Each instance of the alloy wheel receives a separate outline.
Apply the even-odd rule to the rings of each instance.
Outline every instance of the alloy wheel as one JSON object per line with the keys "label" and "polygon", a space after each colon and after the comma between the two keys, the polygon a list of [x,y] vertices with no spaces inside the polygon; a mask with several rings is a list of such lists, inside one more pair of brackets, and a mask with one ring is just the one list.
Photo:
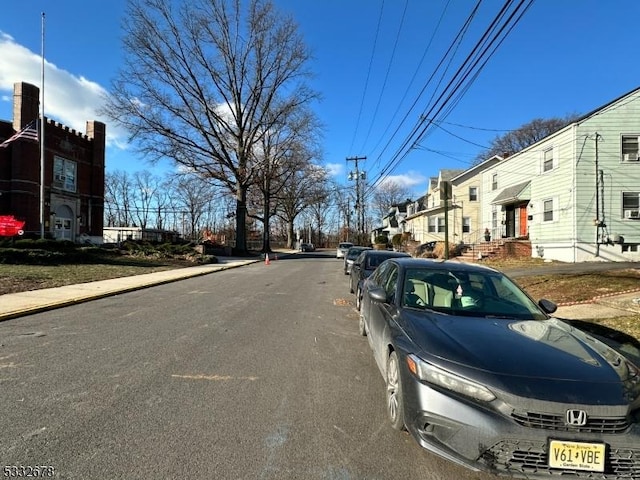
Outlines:
{"label": "alloy wheel", "polygon": [[401,383],[399,371],[398,358],[396,352],[392,351],[388,359],[387,366],[387,385],[386,389],[387,397],[387,412],[393,428],[397,430],[404,430],[404,408],[403,404]]}

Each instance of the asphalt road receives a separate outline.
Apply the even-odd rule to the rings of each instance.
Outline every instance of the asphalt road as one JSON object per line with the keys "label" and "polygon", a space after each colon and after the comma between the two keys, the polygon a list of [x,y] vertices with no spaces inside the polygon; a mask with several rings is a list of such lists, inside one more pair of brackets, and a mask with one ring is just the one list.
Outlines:
{"label": "asphalt road", "polygon": [[434,479],[481,480],[495,477],[468,471],[425,452],[406,434],[393,431],[386,420],[384,405],[384,382],[375,365],[366,340],[357,334],[357,317],[341,262],[332,253],[303,253],[265,265],[260,263],[20,318],[0,323],[0,466],[51,466],[56,478],[91,479],[196,479]]}

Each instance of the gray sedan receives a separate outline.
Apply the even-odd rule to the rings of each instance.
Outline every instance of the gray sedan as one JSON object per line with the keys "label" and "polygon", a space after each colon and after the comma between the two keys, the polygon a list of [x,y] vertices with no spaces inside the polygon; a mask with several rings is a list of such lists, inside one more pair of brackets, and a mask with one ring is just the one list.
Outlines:
{"label": "gray sedan", "polygon": [[544,478],[555,477],[615,479],[640,477],[640,343],[632,337],[596,324],[575,323],[552,317],[557,306],[546,300],[534,301],[503,273],[482,266],[458,262],[397,258],[387,260],[364,282],[359,327],[360,333],[367,336],[377,365],[385,380],[388,417],[393,429],[407,429],[421,446],[447,459],[472,469],[520,478]]}

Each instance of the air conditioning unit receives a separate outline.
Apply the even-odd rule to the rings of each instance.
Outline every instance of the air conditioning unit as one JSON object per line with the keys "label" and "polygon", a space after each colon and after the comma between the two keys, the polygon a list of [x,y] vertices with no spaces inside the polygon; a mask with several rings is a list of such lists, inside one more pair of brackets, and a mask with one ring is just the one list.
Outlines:
{"label": "air conditioning unit", "polygon": [[639,219],[640,217],[640,210],[625,210],[624,213],[624,217],[628,219]]}
{"label": "air conditioning unit", "polygon": [[624,154],[624,161],[639,161],[639,154],[637,153],[628,153]]}

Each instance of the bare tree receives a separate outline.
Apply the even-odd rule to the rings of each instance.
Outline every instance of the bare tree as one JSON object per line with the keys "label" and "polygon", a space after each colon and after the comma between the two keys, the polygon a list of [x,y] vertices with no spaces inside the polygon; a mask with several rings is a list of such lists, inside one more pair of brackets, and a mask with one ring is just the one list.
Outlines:
{"label": "bare tree", "polygon": [[380,184],[372,193],[372,204],[378,216],[378,222],[387,215],[390,207],[397,205],[406,201],[410,198],[410,190],[396,182],[390,180]]}
{"label": "bare tree", "polygon": [[277,201],[280,194],[290,185],[289,181],[295,173],[310,163],[316,141],[316,133],[318,128],[314,113],[304,108],[290,110],[289,115],[281,117],[281,122],[274,124],[274,128],[262,137],[259,147],[256,152],[261,158],[257,161],[259,181],[256,182],[255,187],[259,194],[254,196],[255,202],[258,207],[249,215],[263,223],[263,252],[270,252],[270,218],[276,214],[279,205]]}
{"label": "bare tree", "polygon": [[133,174],[133,184],[135,200],[135,208],[133,212],[133,216],[136,220],[137,224],[144,229],[148,228],[154,209],[154,204],[158,199],[157,194],[161,185],[161,180],[158,176],[154,175],[147,170],[142,171],[138,171]]}
{"label": "bare tree", "polygon": [[135,209],[135,191],[133,182],[131,176],[125,171],[118,170],[105,174],[105,212],[107,212],[107,225],[121,227],[133,225],[133,213]]}
{"label": "bare tree", "polygon": [[168,211],[171,201],[171,193],[173,190],[173,177],[168,177],[163,179],[162,179],[158,189],[156,189],[153,196],[154,198],[153,207],[155,211],[155,228],[160,229],[167,229],[169,213]]}
{"label": "bare tree", "polygon": [[184,237],[194,241],[199,239],[201,229],[205,226],[202,222],[206,215],[209,207],[211,199],[215,196],[213,187],[210,183],[198,176],[191,174],[179,176],[176,182],[175,198],[179,201],[176,205],[181,215],[181,227]]}
{"label": "bare tree", "polygon": [[308,52],[293,20],[277,12],[271,0],[230,1],[226,0],[196,0],[182,2],[175,12],[171,0],[131,0],[125,17],[124,30],[125,65],[113,83],[112,95],[108,98],[105,114],[130,131],[137,147],[153,161],[166,158],[201,176],[219,181],[236,197],[236,251],[246,253],[246,211],[247,191],[257,175],[254,150],[261,138],[291,110],[314,100],[318,96],[306,85]]}
{"label": "bare tree", "polygon": [[318,246],[323,246],[323,233],[328,225],[335,221],[335,209],[331,209],[332,204],[331,193],[326,184],[317,186],[316,194],[311,200],[306,212],[311,224],[315,229],[317,233],[316,241]]}
{"label": "bare tree", "polygon": [[300,169],[295,171],[292,176],[288,179],[286,187],[281,193],[278,199],[279,205],[276,215],[286,223],[287,227],[287,248],[293,248],[295,235],[295,222],[299,215],[309,208],[310,205],[320,201],[328,196],[329,189],[327,185],[327,172],[322,168],[312,164],[308,164]]}
{"label": "bare tree", "polygon": [[476,164],[481,162],[496,155],[506,157],[526,148],[548,136],[558,131],[579,118],[578,114],[572,114],[563,118],[535,119],[517,129],[495,138],[488,149],[480,153],[475,161]]}

